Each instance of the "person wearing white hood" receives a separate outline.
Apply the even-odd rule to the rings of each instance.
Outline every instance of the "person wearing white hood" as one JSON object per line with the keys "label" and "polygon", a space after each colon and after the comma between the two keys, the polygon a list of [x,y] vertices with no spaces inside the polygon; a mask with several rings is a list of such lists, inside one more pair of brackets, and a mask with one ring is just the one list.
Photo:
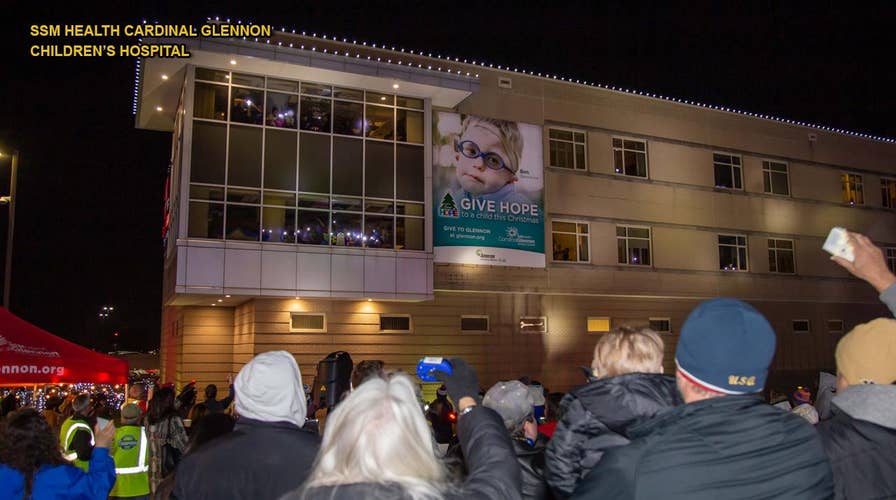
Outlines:
{"label": "person wearing white hood", "polygon": [[305,422],[306,404],[300,371],[294,357],[286,351],[272,351],[257,355],[241,369],[234,382],[235,406],[238,417],[233,432],[206,444],[202,448],[184,456],[176,471],[176,484],[171,498],[183,499],[275,499],[302,484],[308,476],[320,444],[318,435],[301,429]]}

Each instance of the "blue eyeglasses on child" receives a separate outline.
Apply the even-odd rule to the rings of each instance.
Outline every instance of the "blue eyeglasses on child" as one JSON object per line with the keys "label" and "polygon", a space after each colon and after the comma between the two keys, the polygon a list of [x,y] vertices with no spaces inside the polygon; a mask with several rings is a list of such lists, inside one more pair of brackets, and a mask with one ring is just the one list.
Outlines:
{"label": "blue eyeglasses on child", "polygon": [[500,155],[493,152],[482,152],[479,146],[474,141],[464,140],[466,141],[455,142],[455,151],[460,153],[467,158],[473,159],[482,158],[484,165],[488,168],[494,170],[506,169],[514,175],[514,171],[508,167]]}

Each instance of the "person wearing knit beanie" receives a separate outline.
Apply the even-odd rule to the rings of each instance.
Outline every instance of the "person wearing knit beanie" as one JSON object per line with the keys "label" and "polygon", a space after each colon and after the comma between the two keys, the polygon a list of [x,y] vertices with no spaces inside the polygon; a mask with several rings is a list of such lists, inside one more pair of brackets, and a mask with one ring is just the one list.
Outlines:
{"label": "person wearing knit beanie", "polygon": [[818,424],[817,428],[831,464],[837,498],[896,498],[896,428],[896,353],[896,319],[879,318],[857,326],[840,340],[835,351],[837,370],[837,391],[831,402],[831,418]]}

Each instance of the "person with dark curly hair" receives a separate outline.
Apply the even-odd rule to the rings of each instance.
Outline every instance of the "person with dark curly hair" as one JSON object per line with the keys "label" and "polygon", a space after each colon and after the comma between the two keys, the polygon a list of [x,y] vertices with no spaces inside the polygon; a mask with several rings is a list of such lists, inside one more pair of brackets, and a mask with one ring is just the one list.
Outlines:
{"label": "person with dark curly hair", "polygon": [[90,459],[88,472],[69,464],[62,456],[58,443],[49,425],[39,412],[28,407],[13,413],[0,424],[0,498],[7,499],[72,498],[95,499],[106,499],[115,480],[115,465],[108,452],[115,434],[115,426],[111,422],[103,429],[95,428],[95,447]]}

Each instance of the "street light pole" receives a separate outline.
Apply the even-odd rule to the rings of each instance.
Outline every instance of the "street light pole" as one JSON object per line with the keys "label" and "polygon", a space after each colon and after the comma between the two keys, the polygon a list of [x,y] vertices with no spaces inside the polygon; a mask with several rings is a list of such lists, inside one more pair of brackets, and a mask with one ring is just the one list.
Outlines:
{"label": "street light pole", "polygon": [[9,310],[12,261],[15,215],[17,168],[19,155],[18,151],[14,151],[12,155],[12,161],[10,183],[10,192],[9,196],[0,197],[0,203],[5,204],[9,203],[9,218],[6,249],[3,296],[3,305],[5,309]]}

